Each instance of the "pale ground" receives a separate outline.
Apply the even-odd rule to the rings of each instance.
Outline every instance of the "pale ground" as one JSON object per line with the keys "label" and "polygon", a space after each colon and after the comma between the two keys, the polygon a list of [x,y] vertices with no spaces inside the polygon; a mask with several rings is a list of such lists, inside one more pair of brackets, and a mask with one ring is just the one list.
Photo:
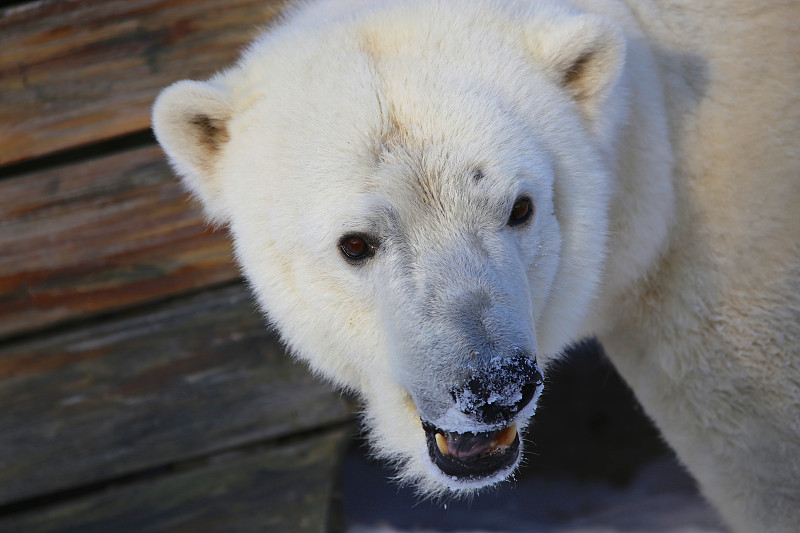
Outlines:
{"label": "pale ground", "polygon": [[354,452],[346,458],[344,484],[347,533],[524,532],[541,533],[726,533],[715,513],[697,493],[692,481],[670,457],[663,457],[646,464],[628,486],[614,487],[602,481],[582,481],[566,478],[539,478],[529,474],[515,483],[508,483],[469,502],[452,502],[441,504],[418,502],[411,491],[399,488],[384,479],[388,472]]}

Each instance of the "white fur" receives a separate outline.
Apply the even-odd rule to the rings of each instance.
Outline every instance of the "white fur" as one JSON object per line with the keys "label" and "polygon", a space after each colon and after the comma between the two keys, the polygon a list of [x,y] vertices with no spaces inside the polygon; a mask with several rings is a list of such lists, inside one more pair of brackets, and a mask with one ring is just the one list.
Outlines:
{"label": "white fur", "polygon": [[[206,82],[181,82],[163,91],[154,108],[154,128],[173,165],[215,221],[230,225],[238,258],[261,305],[294,353],[331,381],[361,394],[376,453],[398,464],[402,477],[426,493],[465,492],[503,479],[510,469],[480,483],[466,483],[443,476],[428,459],[420,415],[451,431],[485,430],[456,413],[446,391],[469,377],[474,362],[524,349],[545,365],[578,338],[595,335],[702,488],[734,531],[795,531],[800,521],[800,201],[798,132],[800,71],[797,2],[727,2],[580,0],[568,3],[551,0],[399,0],[392,2],[329,0],[301,4],[249,48],[237,65]],[[342,259],[338,239],[353,231],[380,237],[376,256],[358,267]],[[512,205],[522,195],[534,199],[536,213],[528,227],[505,226]],[[535,409],[535,400],[519,419],[521,425]]]}

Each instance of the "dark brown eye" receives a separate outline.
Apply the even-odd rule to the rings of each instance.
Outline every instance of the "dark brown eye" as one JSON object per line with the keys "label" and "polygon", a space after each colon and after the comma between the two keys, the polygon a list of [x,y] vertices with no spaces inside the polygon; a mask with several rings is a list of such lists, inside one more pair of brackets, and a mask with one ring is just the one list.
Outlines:
{"label": "dark brown eye", "polygon": [[342,253],[348,260],[359,261],[365,259],[372,255],[373,251],[373,247],[368,242],[366,238],[360,235],[354,234],[344,236],[341,240],[339,244]]}
{"label": "dark brown eye", "polygon": [[529,198],[519,198],[515,203],[512,208],[508,221],[508,226],[516,226],[527,222],[533,214],[534,210],[533,204]]}

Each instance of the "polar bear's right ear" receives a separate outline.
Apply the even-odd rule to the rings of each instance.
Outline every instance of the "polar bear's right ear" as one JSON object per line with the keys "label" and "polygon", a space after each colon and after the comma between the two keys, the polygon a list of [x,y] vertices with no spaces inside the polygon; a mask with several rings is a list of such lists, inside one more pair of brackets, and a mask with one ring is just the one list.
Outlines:
{"label": "polar bear's right ear", "polygon": [[527,44],[536,61],[545,67],[549,75],[569,93],[589,120],[598,119],[601,106],[607,99],[619,78],[625,58],[625,41],[621,31],[609,21],[602,17],[594,15],[574,15],[557,17],[546,22],[533,24],[525,29]]}
{"label": "polar bear's right ear", "polygon": [[209,218],[216,223],[225,223],[229,218],[224,204],[218,168],[218,163],[222,152],[229,139],[228,126],[232,113],[224,89],[211,82],[201,82],[185,80],[176,83],[163,90],[154,104],[152,119],[153,129],[157,139],[168,156],[170,161],[186,186],[201,202]]}

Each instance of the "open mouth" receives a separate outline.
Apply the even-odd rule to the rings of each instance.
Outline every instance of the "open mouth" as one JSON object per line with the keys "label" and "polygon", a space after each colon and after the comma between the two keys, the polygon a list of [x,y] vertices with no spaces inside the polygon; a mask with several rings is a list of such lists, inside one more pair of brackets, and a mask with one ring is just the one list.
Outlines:
{"label": "open mouth", "polygon": [[466,432],[462,433],[444,431],[422,420],[426,436],[428,451],[433,463],[446,475],[465,481],[474,481],[490,477],[499,472],[513,466],[516,462],[520,452],[520,440],[515,423],[499,430],[479,433]]}

